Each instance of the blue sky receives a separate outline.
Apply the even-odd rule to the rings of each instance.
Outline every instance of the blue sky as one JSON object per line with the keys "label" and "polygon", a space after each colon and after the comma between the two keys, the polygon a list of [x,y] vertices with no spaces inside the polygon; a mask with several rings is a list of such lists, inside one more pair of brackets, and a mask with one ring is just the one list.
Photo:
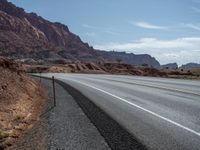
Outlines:
{"label": "blue sky", "polygon": [[84,42],[87,42],[95,48],[99,49],[132,52],[136,54],[148,53],[157,59],[162,64],[173,62],[177,62],[179,65],[190,62],[200,63],[200,0],[83,0],[33,0],[35,1],[27,0],[9,0],[18,6],[23,7],[28,12],[35,12],[39,15],[51,21],[64,23],[69,27],[71,31],[79,35]]}

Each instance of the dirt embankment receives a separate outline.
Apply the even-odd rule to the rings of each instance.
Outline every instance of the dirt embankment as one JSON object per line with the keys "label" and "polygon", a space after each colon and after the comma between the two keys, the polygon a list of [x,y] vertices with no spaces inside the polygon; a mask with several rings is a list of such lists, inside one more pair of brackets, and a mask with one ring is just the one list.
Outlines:
{"label": "dirt embankment", "polygon": [[25,70],[28,72],[37,72],[37,73],[41,72],[45,73],[49,72],[54,73],[82,73],[101,74],[118,74],[129,75],[148,76],[168,76],[166,75],[168,74],[163,71],[157,70],[159,69],[140,67],[134,67],[133,65],[114,63],[73,63],[71,64],[65,64],[41,65],[25,65]]}
{"label": "dirt embankment", "polygon": [[98,74],[112,74],[129,75],[146,76],[161,77],[165,77],[183,79],[200,79],[200,69],[158,69],[146,66],[137,67],[132,65],[119,63],[111,62],[104,62],[100,63],[77,63],[61,64],[57,64],[37,65],[33,65],[35,64],[29,65],[25,64],[23,65],[26,72],[41,73],[79,73]]}
{"label": "dirt embankment", "polygon": [[35,122],[39,119],[39,116],[46,105],[46,96],[45,92],[41,86],[39,82],[36,81],[25,75],[22,70],[21,66],[9,60],[3,59],[5,58],[0,58],[0,149],[5,149],[12,145],[21,134],[27,129],[32,127]]}

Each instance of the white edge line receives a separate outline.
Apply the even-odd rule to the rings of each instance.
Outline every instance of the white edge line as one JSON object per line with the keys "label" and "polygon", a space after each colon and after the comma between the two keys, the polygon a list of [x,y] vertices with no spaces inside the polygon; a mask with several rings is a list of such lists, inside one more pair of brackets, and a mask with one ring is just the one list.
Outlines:
{"label": "white edge line", "polygon": [[[127,100],[115,95],[110,93],[98,88],[88,84],[73,80],[70,79],[70,81],[75,81],[73,82],[79,83],[88,87],[95,89],[104,93],[111,96],[116,98],[131,105],[140,109],[150,114],[166,121],[181,128],[186,130],[200,137],[200,133],[191,129],[180,124],[176,122],[164,117],[159,115],[160,114],[156,114],[156,113],[142,107]],[[62,77],[61,79],[63,79]]]}

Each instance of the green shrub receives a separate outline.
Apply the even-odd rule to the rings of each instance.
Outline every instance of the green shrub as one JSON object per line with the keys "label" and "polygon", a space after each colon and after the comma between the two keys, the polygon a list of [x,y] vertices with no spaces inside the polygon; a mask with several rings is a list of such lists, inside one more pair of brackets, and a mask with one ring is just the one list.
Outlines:
{"label": "green shrub", "polygon": [[19,114],[17,116],[16,114],[15,120],[18,121],[25,119],[23,118],[25,117]]}
{"label": "green shrub", "polygon": [[8,133],[4,131],[0,130],[0,139],[1,139],[5,138],[9,136],[9,133]]}
{"label": "green shrub", "polygon": [[140,65],[143,67],[149,67],[149,65],[144,63],[145,64]]}

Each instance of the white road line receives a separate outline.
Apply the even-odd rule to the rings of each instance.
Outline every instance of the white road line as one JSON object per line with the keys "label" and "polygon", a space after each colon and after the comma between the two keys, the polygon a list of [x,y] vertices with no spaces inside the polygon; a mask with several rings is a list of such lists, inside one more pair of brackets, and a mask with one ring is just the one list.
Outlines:
{"label": "white road line", "polygon": [[[138,105],[127,100],[115,95],[103,90],[88,84],[84,83],[71,79],[69,80],[71,81],[75,81],[73,82],[79,83],[86,86],[97,90],[111,96],[116,98],[133,106],[146,112],[150,114],[166,121],[181,128],[186,130],[200,137],[200,133],[191,129],[180,124],[176,122],[162,116],[161,116],[158,114],[142,107]],[[63,79],[65,78],[60,78]]]}
{"label": "white road line", "polygon": [[[162,87],[154,85],[152,85],[142,84],[137,82],[133,82],[119,81],[115,79],[101,78],[97,78],[97,80],[104,80],[113,81],[120,82],[128,84],[133,84],[134,86],[134,84],[139,86],[143,86],[153,88],[164,90],[166,90],[178,92],[186,94],[197,95],[195,96],[200,96],[200,94],[199,93],[195,93],[191,91],[187,92],[189,91],[184,91],[184,89],[182,90],[177,89],[172,87],[166,88],[168,87]],[[93,78],[93,80],[96,80],[96,78]],[[75,78],[79,78],[81,77],[77,77]],[[85,77],[88,78],[89,80],[89,77]]]}

